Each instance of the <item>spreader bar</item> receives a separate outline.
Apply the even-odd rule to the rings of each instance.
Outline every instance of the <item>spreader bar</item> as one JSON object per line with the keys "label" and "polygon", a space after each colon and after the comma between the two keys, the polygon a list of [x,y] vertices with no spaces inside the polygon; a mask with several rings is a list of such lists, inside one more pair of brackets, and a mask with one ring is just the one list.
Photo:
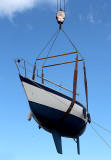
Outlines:
{"label": "spreader bar", "polygon": [[56,64],[49,65],[43,66],[43,68],[55,66],[61,65],[65,64],[72,63],[80,61],[84,61],[84,59],[80,59],[80,60],[73,61],[60,63]]}
{"label": "spreader bar", "polygon": [[48,59],[58,57],[67,55],[79,53],[77,52],[69,52],[71,53],[61,54],[53,56],[47,57],[36,59],[37,61],[40,60]]}

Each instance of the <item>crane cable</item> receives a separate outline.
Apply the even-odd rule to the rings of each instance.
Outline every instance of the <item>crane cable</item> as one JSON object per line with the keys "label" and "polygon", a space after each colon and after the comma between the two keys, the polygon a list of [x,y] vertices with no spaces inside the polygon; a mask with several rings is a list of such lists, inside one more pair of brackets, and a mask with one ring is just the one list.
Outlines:
{"label": "crane cable", "polygon": [[70,38],[66,32],[62,29],[61,29],[65,36],[68,40],[72,46],[75,50],[76,52],[77,50],[77,49],[75,45]]}
{"label": "crane cable", "polygon": [[66,11],[66,0],[64,0],[64,11]]}
{"label": "crane cable", "polygon": [[54,33],[50,39],[46,44],[44,47],[40,52],[36,59],[40,57],[41,55],[51,42],[58,32],[58,28],[55,33]]}
{"label": "crane cable", "polygon": [[104,143],[111,151],[111,145],[105,140],[103,136],[101,136],[99,132],[94,128],[92,124],[91,123],[91,127],[96,134]]}
{"label": "crane cable", "polygon": [[[56,34],[51,46],[49,49],[48,54],[45,56],[48,57],[56,41],[59,35],[60,31],[59,29],[57,33],[58,34]],[[45,59],[43,65],[44,66],[47,60],[48,59]]]}
{"label": "crane cable", "polygon": [[[57,0],[57,12],[62,9],[62,0]],[[66,0],[64,0],[64,12],[66,9]]]}
{"label": "crane cable", "polygon": [[[57,39],[59,35],[60,31],[59,29],[58,31],[52,43],[52,44],[49,49],[47,56],[48,57]],[[45,64],[47,60],[46,58],[43,62],[42,67],[42,75],[41,73],[42,80],[42,84],[44,84],[44,72],[43,67]],[[33,76],[35,71],[34,69]],[[35,65],[36,65],[36,64],[35,63]]]}
{"label": "crane cable", "polygon": [[[52,40],[54,39],[53,43],[55,42],[55,39],[58,39],[56,38],[54,39],[54,37],[57,37],[58,34],[58,28],[57,31],[52,36],[49,41],[46,44],[43,48],[37,57],[38,58],[41,56],[45,49],[48,47],[48,45],[50,44]],[[36,71],[36,59],[34,64],[34,68],[33,68],[33,75],[32,75],[32,79],[35,80],[35,71]],[[54,44],[54,43],[50,49],[51,50]],[[48,53],[50,53],[50,51]]]}
{"label": "crane cable", "polygon": [[57,13],[58,11],[58,0],[57,1]]}
{"label": "crane cable", "polygon": [[74,50],[78,52],[81,58],[84,59],[83,55],[79,52],[78,51],[76,46],[71,39],[67,33],[62,29],[61,30],[64,34],[65,36],[68,40],[72,46]]}
{"label": "crane cable", "polygon": [[61,0],[60,1],[60,10],[61,8],[62,3]]}
{"label": "crane cable", "polygon": [[92,121],[92,123],[105,131],[110,134],[111,134],[111,131],[107,129],[98,123],[94,121]]}

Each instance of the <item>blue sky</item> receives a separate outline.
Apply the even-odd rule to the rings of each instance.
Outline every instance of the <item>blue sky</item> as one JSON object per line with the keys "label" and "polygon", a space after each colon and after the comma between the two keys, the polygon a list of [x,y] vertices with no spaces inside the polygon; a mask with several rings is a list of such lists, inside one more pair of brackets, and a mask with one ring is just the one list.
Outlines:
{"label": "blue sky", "polygon": [[[31,122],[26,121],[29,110],[28,103],[19,79],[15,64],[14,63],[14,58],[21,57],[32,63],[44,45],[56,30],[58,26],[55,18],[56,8],[55,1],[47,1],[28,0],[26,3],[26,0],[9,0],[0,0],[0,53],[1,57],[0,66],[0,81],[1,99],[0,104],[1,108],[0,113],[0,159],[5,160],[38,160],[36,159],[43,160],[43,159],[50,160],[68,160],[66,159],[75,160],[89,160],[99,159],[103,160],[105,159],[110,160],[111,154],[111,150],[107,148],[102,141],[98,138],[89,125],[88,126],[86,131],[81,138],[81,154],[79,157],[76,152],[76,146],[73,140],[63,138],[63,155],[59,155],[57,154],[53,143],[52,136],[43,130],[39,130],[37,125],[33,119]],[[111,95],[110,91],[111,87],[111,74],[110,76],[111,68],[111,4],[110,0],[104,1],[106,0],[83,0],[85,1],[77,0],[67,1],[67,7],[66,11],[67,17],[64,25],[64,29],[71,38],[87,61],[86,65],[87,67],[88,86],[89,92],[89,108],[92,119],[98,122],[107,128],[111,130],[110,121],[111,123]],[[56,45],[52,52],[52,55],[56,51],[62,49],[62,51],[72,51],[68,43],[64,39],[63,35],[61,35],[56,43]],[[72,81],[66,77],[65,71],[62,75],[65,81],[63,84],[67,84],[68,87],[71,88]],[[111,136],[102,131],[97,128],[97,129],[104,137],[111,145]],[[78,88],[82,90],[80,100],[84,102],[83,83],[78,83]],[[68,75],[71,75],[74,67],[70,65],[66,69]],[[70,67],[73,67],[69,74]],[[51,72],[50,77],[51,79],[52,74]]]}

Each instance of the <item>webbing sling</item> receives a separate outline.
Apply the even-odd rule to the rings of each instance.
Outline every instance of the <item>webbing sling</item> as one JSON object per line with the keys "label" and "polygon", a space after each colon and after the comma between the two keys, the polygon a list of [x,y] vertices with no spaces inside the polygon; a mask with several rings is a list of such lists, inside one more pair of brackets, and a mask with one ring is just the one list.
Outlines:
{"label": "webbing sling", "polygon": [[62,122],[66,117],[67,119],[67,117],[71,111],[75,103],[76,99],[76,94],[77,84],[77,80],[78,66],[78,54],[76,57],[76,61],[74,73],[73,87],[73,99],[68,109],[65,113],[59,120],[58,122]]}
{"label": "webbing sling", "polygon": [[36,66],[36,61],[34,64],[33,73],[32,80],[35,80],[35,76]]}
{"label": "webbing sling", "polygon": [[[77,54],[76,61],[76,62],[74,74],[73,89],[73,99],[68,109],[63,116],[63,117],[60,118],[58,122],[61,122],[68,117],[69,114],[74,106],[76,100],[76,96],[77,84],[77,80],[78,66],[78,56]],[[83,66],[84,76],[84,81],[85,89],[86,101],[86,105],[87,109],[86,112],[87,110],[87,115],[86,115],[88,118],[88,91],[87,82],[86,71],[85,62],[83,62]]]}
{"label": "webbing sling", "polygon": [[87,114],[88,112],[88,91],[87,82],[86,71],[85,62],[83,62],[83,66],[84,74],[84,80],[85,90],[86,98],[86,102]]}

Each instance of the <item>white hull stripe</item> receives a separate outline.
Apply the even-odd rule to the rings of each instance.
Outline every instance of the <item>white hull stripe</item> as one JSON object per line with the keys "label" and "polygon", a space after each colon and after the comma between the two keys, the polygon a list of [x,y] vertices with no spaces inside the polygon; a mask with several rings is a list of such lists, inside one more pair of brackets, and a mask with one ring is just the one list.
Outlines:
{"label": "white hull stripe", "polygon": [[[70,105],[72,99],[69,97],[52,89],[38,83],[27,78],[23,78],[25,77],[20,76],[20,78],[22,82],[24,88],[28,99],[28,101],[30,101],[47,106],[61,111],[66,112],[66,111]],[[84,108],[81,104],[77,102],[74,106],[70,114],[74,115],[80,118],[84,119],[84,117],[83,112]]]}

